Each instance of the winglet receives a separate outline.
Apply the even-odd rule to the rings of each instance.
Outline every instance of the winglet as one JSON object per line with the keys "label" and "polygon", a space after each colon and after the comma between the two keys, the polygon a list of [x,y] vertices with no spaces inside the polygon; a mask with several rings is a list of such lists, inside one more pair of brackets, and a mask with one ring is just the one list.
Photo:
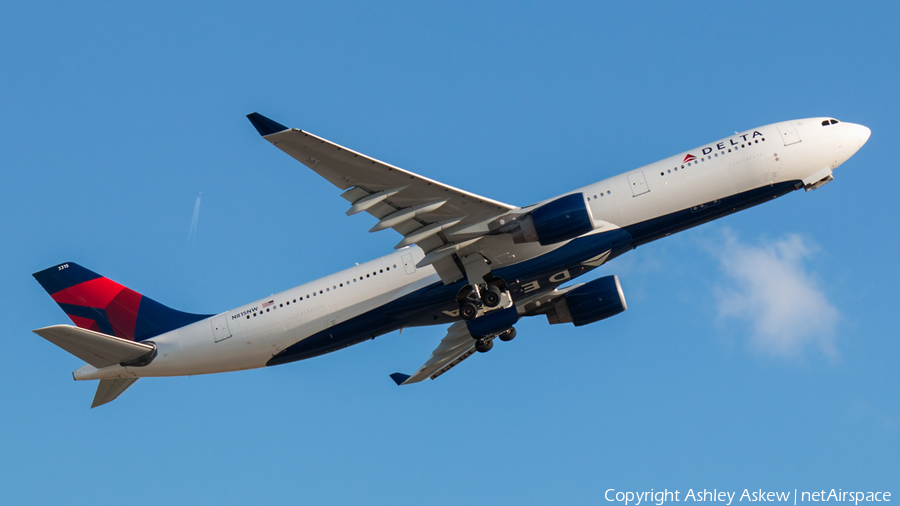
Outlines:
{"label": "winglet", "polygon": [[288,128],[258,113],[254,112],[255,113],[248,114],[247,117],[260,134],[260,135],[264,137],[268,135],[280,132],[288,129]]}
{"label": "winglet", "polygon": [[399,386],[401,386],[406,380],[410,378],[410,375],[404,374],[402,373],[396,372],[390,375],[390,376],[393,381]]}

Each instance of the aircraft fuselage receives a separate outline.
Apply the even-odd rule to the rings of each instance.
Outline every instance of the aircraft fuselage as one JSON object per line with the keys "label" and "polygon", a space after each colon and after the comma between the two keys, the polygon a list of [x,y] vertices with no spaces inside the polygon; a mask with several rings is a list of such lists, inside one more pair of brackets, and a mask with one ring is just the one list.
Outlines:
{"label": "aircraft fuselage", "polygon": [[[595,219],[606,224],[580,237],[549,246],[531,245],[505,257],[501,252],[513,243],[508,234],[491,236],[484,242],[499,252],[492,271],[507,282],[520,314],[527,317],[545,294],[637,246],[762,203],[804,187],[810,189],[830,181],[831,172],[849,158],[869,139],[868,128],[850,123],[831,124],[828,118],[814,118],[773,124],[748,130],[569,192],[583,194]],[[444,284],[432,265],[416,267],[426,255],[418,246],[410,246],[371,261],[233,309],[152,338],[158,354],[147,366],[84,367],[75,372],[76,379],[101,379],[204,374],[248,369],[296,361],[334,351],[406,327],[449,324],[460,319],[456,296],[467,280]]]}

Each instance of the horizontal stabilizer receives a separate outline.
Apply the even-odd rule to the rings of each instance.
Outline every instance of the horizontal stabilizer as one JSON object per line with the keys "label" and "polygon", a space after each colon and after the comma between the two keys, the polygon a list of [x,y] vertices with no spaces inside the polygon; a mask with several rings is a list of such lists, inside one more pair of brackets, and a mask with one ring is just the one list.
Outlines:
{"label": "horizontal stabilizer", "polygon": [[101,380],[92,403],[91,408],[93,408],[110,402],[114,400],[126,390],[134,384],[140,378],[120,378],[118,379],[109,379]]}
{"label": "horizontal stabilizer", "polygon": [[67,325],[56,325],[35,330],[33,332],[82,360],[95,367],[100,368],[137,359],[154,352],[154,346],[123,339],[81,328]]}
{"label": "horizontal stabilizer", "polygon": [[399,386],[403,384],[406,380],[410,378],[412,376],[402,373],[396,372],[390,375],[390,376],[393,381]]}

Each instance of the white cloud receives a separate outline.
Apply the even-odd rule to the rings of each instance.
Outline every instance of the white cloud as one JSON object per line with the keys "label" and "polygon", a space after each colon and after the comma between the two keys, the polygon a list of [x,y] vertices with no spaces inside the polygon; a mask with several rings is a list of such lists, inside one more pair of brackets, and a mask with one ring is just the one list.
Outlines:
{"label": "white cloud", "polygon": [[761,352],[781,356],[796,356],[809,346],[817,347],[826,355],[836,359],[837,350],[834,344],[836,326],[840,318],[838,311],[828,300],[804,264],[816,251],[816,246],[799,235],[791,234],[781,239],[753,245],[741,242],[734,234],[726,229],[724,246],[714,252],[726,277],[726,282],[717,288],[719,317],[726,319],[733,318],[749,321],[752,326],[751,346]]}

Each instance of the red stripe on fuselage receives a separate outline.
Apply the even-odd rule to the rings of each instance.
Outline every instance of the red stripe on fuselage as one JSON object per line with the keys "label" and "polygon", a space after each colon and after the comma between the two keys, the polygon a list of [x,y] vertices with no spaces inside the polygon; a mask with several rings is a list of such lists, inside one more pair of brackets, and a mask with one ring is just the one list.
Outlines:
{"label": "red stripe on fuselage", "polygon": [[110,303],[125,287],[107,278],[102,277],[83,282],[52,294],[53,300],[61,304],[69,304],[103,309],[107,307]]}

